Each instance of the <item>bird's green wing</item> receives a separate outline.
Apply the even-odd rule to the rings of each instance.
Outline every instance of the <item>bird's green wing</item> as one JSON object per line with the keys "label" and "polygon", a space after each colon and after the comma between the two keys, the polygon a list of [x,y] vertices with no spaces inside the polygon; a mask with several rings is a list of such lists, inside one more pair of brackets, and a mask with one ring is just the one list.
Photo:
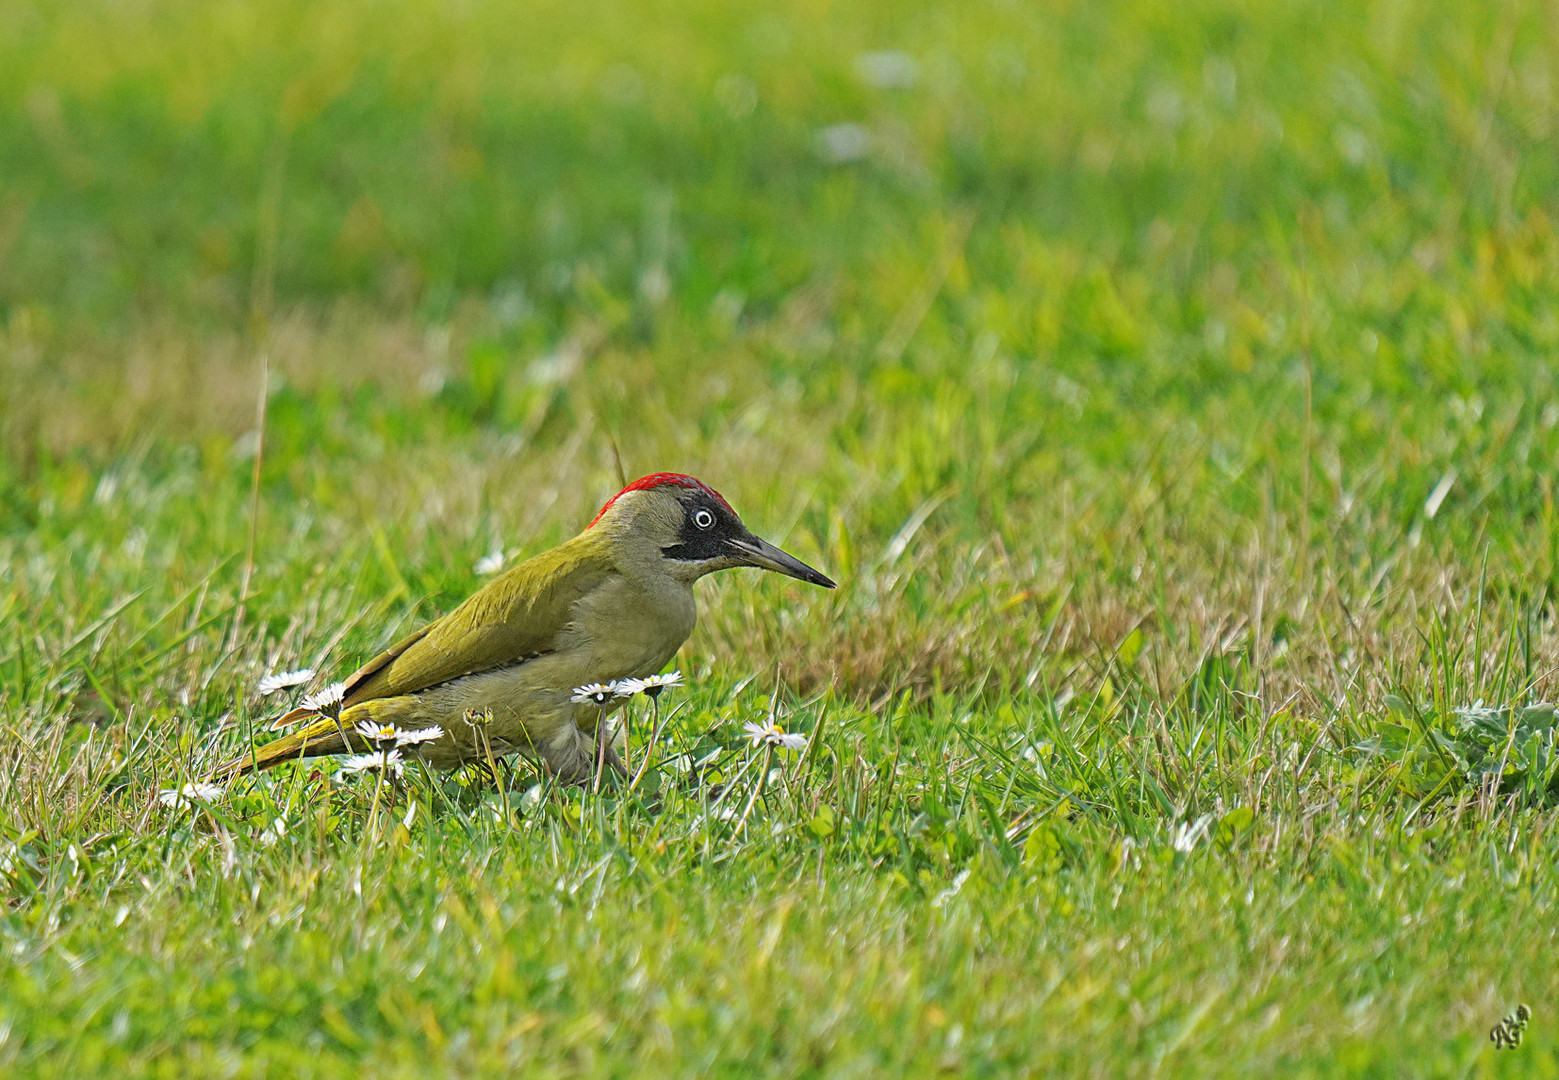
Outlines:
{"label": "bird's green wing", "polygon": [[419,630],[363,666],[347,680],[345,703],[350,705],[370,699],[414,693],[461,677],[496,668],[551,651],[560,632],[569,624],[573,605],[616,570],[602,545],[588,533],[517,565],[493,580],[447,615]]}
{"label": "bird's green wing", "polygon": [[442,619],[425,625],[399,641],[369,661],[348,677],[345,683],[345,699],[353,701],[362,699],[352,695],[386,666],[401,656],[440,623]]}

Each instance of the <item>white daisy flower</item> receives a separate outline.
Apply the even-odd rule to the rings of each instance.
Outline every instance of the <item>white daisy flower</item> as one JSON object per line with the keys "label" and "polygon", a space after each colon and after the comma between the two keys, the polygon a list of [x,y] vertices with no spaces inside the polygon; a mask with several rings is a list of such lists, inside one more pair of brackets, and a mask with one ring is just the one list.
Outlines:
{"label": "white daisy flower", "polygon": [[496,549],[474,563],[473,572],[480,576],[488,576],[498,573],[502,568],[506,560],[505,552],[501,549]]}
{"label": "white daisy flower", "polygon": [[804,750],[809,740],[803,735],[785,732],[774,721],[767,721],[762,723],[749,721],[744,724],[743,733],[753,747],[770,746],[790,750]]}
{"label": "white daisy flower", "polygon": [[160,790],[157,797],[159,803],[164,806],[174,808],[189,805],[196,801],[211,802],[219,798],[224,791],[221,786],[205,782],[198,782],[185,785],[179,788]]}
{"label": "white daisy flower", "polygon": [[268,674],[260,679],[258,685],[258,693],[262,696],[268,696],[278,691],[300,685],[307,682],[314,677],[315,671],[309,668],[303,668],[292,671],[287,671]]}
{"label": "white daisy flower", "polygon": [[1213,816],[1207,813],[1193,822],[1184,822],[1177,824],[1171,833],[1170,840],[1171,847],[1177,852],[1186,853],[1193,851],[1199,842],[1207,839],[1209,826],[1213,820]]}
{"label": "white daisy flower", "polygon": [[856,57],[856,71],[861,80],[874,89],[906,89],[915,85],[920,75],[920,64],[911,54],[896,50],[864,52]]}
{"label": "white daisy flower", "polygon": [[358,723],[355,728],[356,733],[372,743],[388,743],[397,741],[399,733],[398,728],[392,723],[377,723],[371,720],[367,720]]}
{"label": "white daisy flower", "polygon": [[873,137],[869,128],[857,123],[840,123],[819,129],[816,134],[817,147],[821,156],[830,164],[841,165],[857,161],[866,157],[872,149]]}
{"label": "white daisy flower", "polygon": [[621,697],[630,697],[636,694],[643,693],[655,700],[664,689],[683,685],[683,678],[680,670],[669,673],[652,675],[648,677],[622,680],[617,685],[617,694]]}
{"label": "white daisy flower", "polygon": [[346,686],[345,682],[336,682],[313,694],[307,695],[300,704],[302,708],[322,714],[329,714],[340,706],[344,699]]}
{"label": "white daisy flower", "polygon": [[409,731],[398,731],[395,736],[396,747],[402,747],[421,743],[441,738],[444,733],[442,727],[435,725],[426,728]]}
{"label": "white daisy flower", "polygon": [[380,771],[399,776],[403,770],[402,756],[399,750],[391,749],[386,751],[357,755],[350,755],[343,759],[338,775],[343,777],[355,775],[368,771]]}
{"label": "white daisy flower", "polygon": [[620,683],[615,682],[609,683],[592,683],[576,687],[573,691],[571,701],[578,704],[591,703],[603,705],[618,695]]}

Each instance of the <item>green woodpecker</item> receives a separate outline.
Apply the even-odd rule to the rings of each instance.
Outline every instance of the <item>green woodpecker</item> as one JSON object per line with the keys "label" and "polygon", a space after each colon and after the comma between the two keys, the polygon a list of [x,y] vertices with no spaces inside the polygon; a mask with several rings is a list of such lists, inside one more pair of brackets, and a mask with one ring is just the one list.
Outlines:
{"label": "green woodpecker", "polygon": [[593,736],[604,708],[570,701],[576,686],[655,674],[667,664],[691,634],[697,617],[692,584],[712,571],[741,566],[759,567],[832,589],[833,580],[751,533],[716,490],[688,475],[661,473],[639,478],[610,499],[581,534],[502,573],[448,614],[413,633],[364,665],[345,681],[339,715],[332,718],[302,707],[277,720],[277,728],[312,718],[305,727],[222,767],[218,775],[230,776],[304,757],[372,749],[355,730],[359,723],[391,724],[402,730],[439,726],[440,737],[405,748],[407,753],[444,769],[510,752],[537,758],[563,781],[580,781],[592,773],[597,759]]}

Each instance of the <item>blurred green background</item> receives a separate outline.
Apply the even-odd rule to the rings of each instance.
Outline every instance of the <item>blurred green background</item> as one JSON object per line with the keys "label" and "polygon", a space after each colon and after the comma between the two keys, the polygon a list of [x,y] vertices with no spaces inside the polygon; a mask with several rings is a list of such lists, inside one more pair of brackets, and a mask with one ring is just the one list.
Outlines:
{"label": "blurred green background", "polygon": [[[1287,428],[1302,411],[1298,352],[1310,344],[1320,416],[1359,437],[1424,420],[1394,408],[1407,391],[1466,395],[1490,386],[1548,394],[1547,366],[1528,362],[1555,346],[1551,204],[1556,177],[1552,33],[1541,5],[1436,3],[780,4],[753,9],[713,3],[13,3],[0,10],[0,299],[9,446],[98,444],[160,422],[232,428],[251,412],[234,382],[262,347],[298,379],[448,387],[440,403],[476,422],[509,427],[531,412],[517,372],[588,323],[602,340],[588,352],[633,352],[635,381],[619,393],[586,370],[575,382],[618,428],[645,393],[686,427],[715,423],[722,404],[765,399],[790,384],[809,405],[838,399],[844,382],[885,411],[901,407],[905,381],[959,376],[998,353],[1016,369],[1002,394],[1030,398],[1086,397],[1085,414],[1172,402],[1197,415],[1227,404]],[[49,417],[20,394],[48,389]]]}

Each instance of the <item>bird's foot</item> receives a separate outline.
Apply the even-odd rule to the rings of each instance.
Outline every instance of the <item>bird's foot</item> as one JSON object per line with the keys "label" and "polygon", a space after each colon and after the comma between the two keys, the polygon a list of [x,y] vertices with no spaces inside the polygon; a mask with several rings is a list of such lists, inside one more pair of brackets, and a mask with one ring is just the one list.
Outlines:
{"label": "bird's foot", "polygon": [[592,784],[597,774],[597,762],[600,761],[602,778],[611,773],[624,778],[628,775],[619,755],[611,746],[604,747],[604,753],[582,738],[567,754],[556,754],[545,761],[548,769],[559,782],[566,785],[577,785]]}

